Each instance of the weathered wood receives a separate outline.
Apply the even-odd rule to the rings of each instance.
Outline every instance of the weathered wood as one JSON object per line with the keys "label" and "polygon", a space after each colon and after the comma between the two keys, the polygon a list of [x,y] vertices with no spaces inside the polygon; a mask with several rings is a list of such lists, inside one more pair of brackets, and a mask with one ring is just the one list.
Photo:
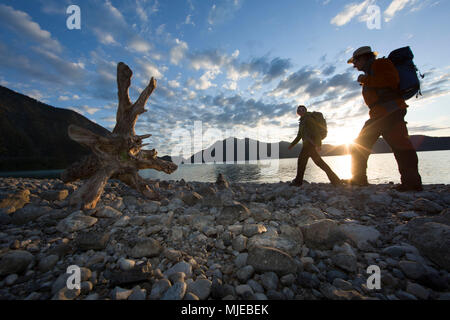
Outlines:
{"label": "weathered wood", "polygon": [[152,134],[136,135],[134,128],[139,115],[147,111],[145,105],[156,87],[156,80],[152,77],[148,85],[142,92],[136,102],[132,104],[129,97],[129,88],[131,84],[132,71],[126,64],[119,62],[117,68],[118,102],[118,108],[116,116],[116,125],[112,133],[104,138],[86,129],[71,124],[68,129],[69,137],[92,150],[92,154],[73,164],[62,173],[61,178],[65,183],[75,181],[80,179],[87,180],[71,197],[69,203],[73,206],[83,209],[92,209],[97,205],[108,179],[113,178],[120,180],[129,186],[139,191],[149,199],[159,199],[159,195],[143,178],[139,176],[138,171],[144,169],[154,169],[170,174],[178,168],[176,164],[157,158],[157,153],[155,149],[142,151],[142,147],[149,144],[142,144],[143,140],[149,138]]}

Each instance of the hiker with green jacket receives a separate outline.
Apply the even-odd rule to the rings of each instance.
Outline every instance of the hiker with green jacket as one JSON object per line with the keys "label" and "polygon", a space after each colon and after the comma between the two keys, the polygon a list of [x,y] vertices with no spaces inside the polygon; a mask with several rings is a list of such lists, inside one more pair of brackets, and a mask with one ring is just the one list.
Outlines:
{"label": "hiker with green jacket", "polygon": [[322,124],[318,117],[323,118],[322,114],[318,112],[307,112],[307,108],[300,104],[297,108],[297,113],[300,117],[299,124],[299,128],[297,136],[288,148],[290,150],[303,138],[303,146],[298,158],[297,169],[297,176],[290,184],[294,186],[302,186],[304,174],[308,160],[311,157],[315,164],[325,172],[333,185],[337,185],[341,184],[341,180],[338,177],[324,161],[316,150],[321,147],[321,141],[326,135],[326,124],[324,120]]}

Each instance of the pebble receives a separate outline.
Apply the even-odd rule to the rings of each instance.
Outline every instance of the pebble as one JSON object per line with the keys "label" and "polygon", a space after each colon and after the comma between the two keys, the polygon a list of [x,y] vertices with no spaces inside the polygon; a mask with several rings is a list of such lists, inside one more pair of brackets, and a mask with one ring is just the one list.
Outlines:
{"label": "pebble", "polygon": [[182,300],[186,292],[187,287],[186,283],[182,282],[177,282],[172,286],[165,292],[161,298],[161,300]]}
{"label": "pebble", "polygon": [[[0,190],[15,193],[19,187],[29,189],[29,203],[24,202],[23,208],[0,209],[2,228],[0,235],[0,295],[4,298],[39,300],[53,299],[76,300],[118,299],[127,300],[165,299],[174,300],[219,300],[368,299],[390,300],[401,299],[448,299],[449,280],[447,246],[442,246],[447,240],[450,210],[443,210],[450,202],[447,185],[425,185],[425,191],[413,196],[393,191],[389,185],[377,185],[349,190],[332,188],[327,184],[306,184],[300,189],[291,187],[284,183],[265,184],[237,183],[219,190],[218,185],[198,182],[158,181],[153,184],[162,196],[162,201],[149,201],[117,180],[109,180],[96,209],[71,212],[67,199],[41,198],[45,191],[55,196],[61,190],[72,192],[80,186],[80,182],[65,184],[49,179],[41,180],[0,178]],[[382,292],[367,289],[365,270],[371,263],[381,268]],[[81,289],[68,291],[66,268],[71,265],[81,266]],[[425,231],[418,236],[418,229]]]}

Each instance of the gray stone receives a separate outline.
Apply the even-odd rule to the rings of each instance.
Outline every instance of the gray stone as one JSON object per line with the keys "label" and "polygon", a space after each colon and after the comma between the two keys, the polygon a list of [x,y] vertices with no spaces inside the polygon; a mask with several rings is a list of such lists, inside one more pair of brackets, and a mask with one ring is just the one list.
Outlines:
{"label": "gray stone", "polygon": [[404,291],[400,290],[395,293],[395,295],[401,300],[417,300],[417,298],[413,295]]}
{"label": "gray stone", "polygon": [[181,300],[183,299],[186,292],[187,287],[186,283],[182,282],[177,282],[166,291],[163,295],[161,299],[162,300]]}
{"label": "gray stone", "polygon": [[226,295],[224,286],[222,282],[222,280],[216,278],[216,279],[213,280],[211,286],[211,297],[214,299],[221,299]]}
{"label": "gray stone", "polygon": [[292,274],[289,274],[285,275],[280,278],[280,282],[285,286],[290,286],[294,283],[296,279],[295,275],[291,273]]}
{"label": "gray stone", "polygon": [[121,270],[126,271],[130,270],[135,267],[136,261],[130,259],[126,259],[122,257],[118,260],[118,264]]}
{"label": "gray stone", "polygon": [[246,266],[238,270],[236,273],[237,278],[243,283],[244,283],[253,276],[255,270],[254,270],[253,266],[249,265]]}
{"label": "gray stone", "polygon": [[206,300],[209,296],[211,292],[211,289],[212,283],[210,280],[206,279],[197,279],[197,280],[193,282],[188,285],[187,291],[192,293],[196,295],[200,300]]}
{"label": "gray stone", "polygon": [[413,204],[415,210],[425,212],[429,214],[437,214],[441,212],[444,208],[438,204],[434,202],[427,199],[422,198],[418,198],[420,199],[415,200]]}
{"label": "gray stone", "polygon": [[119,218],[121,215],[122,217],[122,212],[121,212],[118,210],[109,206],[105,206],[101,208],[100,208],[96,211],[95,215],[100,218]]}
{"label": "gray stone", "polygon": [[300,285],[304,287],[311,288],[318,288],[320,283],[320,282],[316,275],[311,273],[305,272],[299,272],[298,275],[297,280]]}
{"label": "gray stone", "polygon": [[376,242],[380,236],[379,231],[373,227],[369,226],[360,225],[358,224],[351,223],[347,224],[343,224],[339,226],[339,231],[348,239],[359,248],[363,250],[366,248],[369,242]]}
{"label": "gray stone", "polygon": [[67,287],[63,287],[65,288],[60,289],[56,297],[57,300],[73,300],[79,296],[81,292],[81,290],[79,289],[68,289]]}
{"label": "gray stone", "polygon": [[131,250],[130,254],[133,258],[150,257],[157,256],[161,252],[162,248],[160,244],[157,240],[149,238],[149,239],[140,240]]}
{"label": "gray stone", "polygon": [[277,274],[273,272],[267,272],[261,275],[261,282],[263,286],[266,290],[275,290],[277,289],[279,280]]}
{"label": "gray stone", "polygon": [[349,282],[339,278],[335,278],[333,282],[333,286],[334,286],[340,289],[345,290],[352,290],[353,288],[352,284]]}
{"label": "gray stone", "polygon": [[165,292],[171,287],[171,284],[169,280],[167,279],[160,279],[162,280],[158,280],[152,287],[152,289],[149,297],[151,300],[155,300],[160,299]]}
{"label": "gray stone", "polygon": [[192,265],[186,262],[182,261],[173,266],[164,273],[166,275],[164,276],[170,277],[173,273],[180,272],[184,272],[189,279],[192,275]]}
{"label": "gray stone", "polygon": [[245,266],[246,264],[247,266],[248,253],[239,253],[241,254],[237,255],[234,261],[236,267],[240,268]]}
{"label": "gray stone", "polygon": [[146,201],[144,205],[141,207],[141,211],[144,213],[149,214],[155,214],[159,212],[160,208],[160,203],[155,201]]}
{"label": "gray stone", "polygon": [[120,287],[116,287],[112,292],[111,294],[111,298],[114,300],[127,300],[132,293],[133,291],[128,289],[124,289]]}
{"label": "gray stone", "polygon": [[409,282],[408,281],[406,291],[411,294],[412,294],[418,298],[420,299],[427,300],[430,294],[429,290],[426,289],[420,285],[415,283]]}
{"label": "gray stone", "polygon": [[295,209],[290,212],[294,214],[296,223],[300,226],[310,224],[318,220],[326,219],[325,215],[320,209],[312,207],[304,207],[299,210]]}
{"label": "gray stone", "polygon": [[84,215],[81,211],[76,211],[70,215],[66,218],[60,221],[56,227],[57,230],[61,232],[69,233],[81,230],[86,229],[94,225],[99,219],[93,217]]}
{"label": "gray stone", "polygon": [[128,270],[124,271],[123,270],[117,271],[109,271],[109,270],[104,273],[105,277],[109,279],[111,283],[118,285],[127,285],[133,283],[137,283],[147,281],[150,279],[153,273],[151,265],[147,260],[147,263],[136,265],[132,268]]}
{"label": "gray stone", "polygon": [[244,236],[249,237],[251,237],[257,234],[260,234],[265,232],[268,230],[261,224],[244,224],[242,233],[243,231]]}
{"label": "gray stone", "polygon": [[16,211],[14,213],[11,218],[12,219],[12,223],[18,225],[23,225],[29,222],[31,222],[49,213],[49,212],[53,210],[49,207],[44,207],[38,206],[28,205],[23,208]]}
{"label": "gray stone", "polygon": [[76,244],[78,249],[85,250],[101,250],[105,249],[107,245],[110,238],[110,233],[106,232],[105,233],[101,232],[82,232],[77,235],[75,239]]}
{"label": "gray stone", "polygon": [[11,274],[4,279],[6,285],[9,286],[13,285],[18,278],[18,275],[16,274]]}
{"label": "gray stone", "polygon": [[43,199],[50,201],[62,201],[62,200],[66,199],[69,194],[68,190],[60,190],[56,191],[50,190],[52,191],[45,191],[40,194],[40,197]]}
{"label": "gray stone", "polygon": [[256,281],[252,279],[250,279],[247,283],[253,290],[253,292],[258,293],[264,293],[264,289],[263,286]]}
{"label": "gray stone", "polygon": [[295,261],[286,253],[274,248],[266,247],[261,247],[258,246],[250,248],[247,260],[247,264],[253,266],[257,272],[262,272],[273,271],[279,274],[295,273],[297,269],[297,265]]}
{"label": "gray stone", "polygon": [[180,282],[185,282],[185,278],[186,276],[184,272],[177,272],[172,274],[168,277],[171,282],[171,283]]}
{"label": "gray stone", "polygon": [[339,246],[335,245],[333,249],[333,253],[332,257],[331,257],[334,264],[342,269],[343,269],[350,272],[355,272],[357,268],[357,259],[355,253],[354,253],[352,248],[346,243],[345,243],[341,246]]}
{"label": "gray stone", "polygon": [[291,256],[295,256],[300,253],[302,247],[300,243],[295,240],[292,240],[282,236],[278,236],[276,233],[269,229],[266,233],[258,235],[253,236],[248,240],[247,245],[248,251],[253,247],[268,247],[275,248],[281,251],[285,252]]}
{"label": "gray stone", "polygon": [[305,244],[310,248],[325,249],[331,249],[335,243],[338,243],[342,239],[342,235],[339,232],[338,225],[336,221],[328,219],[323,219],[301,226],[302,233],[304,237]]}
{"label": "gray stone", "polygon": [[137,301],[146,300],[147,293],[146,289],[142,289],[138,286],[134,288],[133,289],[131,294],[128,298],[128,300],[133,300]]}
{"label": "gray stone", "polygon": [[249,217],[250,216],[250,212],[248,208],[242,204],[238,202],[234,201],[232,205],[228,205],[224,206],[221,213],[217,218],[216,220],[217,224],[226,225],[233,224],[234,222],[241,221]]}
{"label": "gray stone", "polygon": [[40,260],[38,267],[40,271],[44,273],[50,270],[55,266],[59,259],[59,256],[54,254],[45,257]]}
{"label": "gray stone", "polygon": [[252,289],[249,285],[245,284],[241,285],[239,285],[235,287],[235,289],[236,293],[240,296],[242,296],[247,292],[254,293]]}
{"label": "gray stone", "polygon": [[421,220],[425,223],[420,223],[420,218],[416,218],[407,223],[410,227],[409,240],[419,249],[420,253],[427,257],[441,267],[450,272],[450,225],[434,222],[425,222],[428,220]]}
{"label": "gray stone", "polygon": [[182,198],[181,198],[184,203],[190,206],[193,206],[198,203],[202,201],[203,197],[199,194],[195,192],[188,192],[183,195]]}
{"label": "gray stone", "polygon": [[403,260],[399,262],[399,266],[402,271],[408,278],[413,279],[418,279],[425,275],[426,271],[422,264],[416,262]]}
{"label": "gray stone", "polygon": [[198,301],[200,300],[199,297],[198,297],[194,294],[190,292],[187,292],[184,297],[184,300],[193,301]]}
{"label": "gray stone", "polygon": [[232,245],[233,249],[239,252],[246,250],[247,246],[247,237],[243,235],[239,235],[232,240]]}
{"label": "gray stone", "polygon": [[19,250],[16,250],[5,253],[0,259],[0,276],[3,276],[11,274],[19,274],[25,271],[28,267],[34,260],[34,256],[27,251]]}

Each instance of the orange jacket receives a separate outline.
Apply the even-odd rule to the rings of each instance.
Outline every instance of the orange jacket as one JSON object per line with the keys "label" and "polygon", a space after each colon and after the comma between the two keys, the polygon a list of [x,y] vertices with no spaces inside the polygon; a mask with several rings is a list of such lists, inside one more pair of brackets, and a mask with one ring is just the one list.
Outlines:
{"label": "orange jacket", "polygon": [[384,58],[375,59],[370,68],[368,75],[364,75],[361,80],[362,85],[363,87],[362,92],[365,102],[370,108],[369,114],[371,118],[376,118],[384,116],[393,111],[400,109],[404,109],[408,107],[404,100],[397,92],[400,80],[397,70],[392,62],[388,59]]}

